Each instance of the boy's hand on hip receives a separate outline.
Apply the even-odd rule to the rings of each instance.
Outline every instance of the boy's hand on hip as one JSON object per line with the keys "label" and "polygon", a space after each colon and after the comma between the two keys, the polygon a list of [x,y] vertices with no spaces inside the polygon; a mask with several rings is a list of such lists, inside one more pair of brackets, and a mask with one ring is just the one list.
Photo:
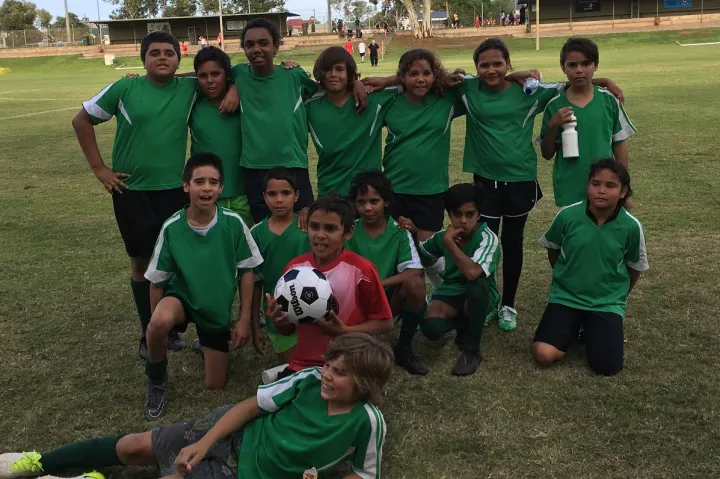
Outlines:
{"label": "boy's hand on hip", "polygon": [[115,172],[110,168],[104,165],[101,167],[93,170],[94,174],[108,192],[112,194],[114,191],[120,194],[122,193],[120,186],[124,189],[129,189],[127,185],[121,180],[130,177],[130,175],[126,173]]}

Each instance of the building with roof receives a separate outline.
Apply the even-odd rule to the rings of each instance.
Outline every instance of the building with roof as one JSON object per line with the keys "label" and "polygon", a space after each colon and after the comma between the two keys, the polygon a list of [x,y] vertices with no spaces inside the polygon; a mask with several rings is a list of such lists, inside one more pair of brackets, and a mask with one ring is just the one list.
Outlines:
{"label": "building with roof", "polygon": [[[617,20],[639,18],[649,18],[690,14],[696,15],[704,13],[720,13],[720,0],[540,0],[540,23],[547,23],[577,21],[608,20]],[[536,0],[518,0],[518,9],[523,4],[529,5],[528,17],[534,24],[535,18]]]}

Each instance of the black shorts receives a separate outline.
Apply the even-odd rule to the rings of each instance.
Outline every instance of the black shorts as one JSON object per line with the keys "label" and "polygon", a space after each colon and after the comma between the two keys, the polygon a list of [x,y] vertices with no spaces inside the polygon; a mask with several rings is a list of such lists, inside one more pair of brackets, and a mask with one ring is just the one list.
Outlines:
{"label": "black shorts", "polygon": [[623,367],[624,345],[623,317],[614,313],[582,310],[556,303],[549,303],[537,328],[533,341],[547,343],[564,352],[568,350],[571,344],[578,336],[582,327],[586,346],[588,363],[593,370],[599,373],[609,375],[619,372]]}
{"label": "black shorts", "polygon": [[[245,189],[251,211],[252,217],[256,224],[266,218],[270,212],[264,200],[264,182],[269,169],[259,169],[241,168],[244,176]],[[299,198],[294,207],[296,212],[311,205],[314,200],[312,186],[309,177],[309,171],[305,168],[289,168],[295,176],[297,184],[297,189],[299,193]]]}
{"label": "black shorts", "polygon": [[358,54],[362,57],[366,56],[365,55],[365,53],[362,53],[362,52]]}
{"label": "black shorts", "polygon": [[[196,324],[197,335],[201,346],[224,353],[229,353],[229,343],[231,339],[231,331],[216,332],[208,330]],[[185,332],[189,324],[194,322],[192,322],[189,308],[185,300],[177,294],[169,293],[163,296],[177,298],[181,303],[183,307],[185,315],[185,321],[183,324],[176,326],[176,330],[181,333]]]}
{"label": "black shorts", "polygon": [[124,242],[126,251],[129,257],[150,258],[163,223],[171,216],[189,203],[188,197],[182,188],[152,191],[122,190],[122,194],[116,193],[112,194],[113,209],[120,233]]}
{"label": "black shorts", "polygon": [[434,294],[431,299],[431,301],[439,301],[444,303],[451,307],[460,313],[464,313],[465,309],[465,303],[467,298],[467,294],[453,295],[454,296],[446,295],[440,295]]}
{"label": "black shorts", "polygon": [[411,219],[418,229],[435,232],[441,230],[443,226],[445,215],[445,210],[443,200],[443,193],[438,194],[426,195],[394,194],[387,211],[396,220],[401,216]]}
{"label": "black shorts", "polygon": [[482,216],[486,218],[498,219],[502,217],[517,217],[527,215],[543,197],[541,189],[537,181],[506,182],[494,181],[477,175],[473,175],[474,181],[483,184],[485,191],[485,204],[483,208]]}

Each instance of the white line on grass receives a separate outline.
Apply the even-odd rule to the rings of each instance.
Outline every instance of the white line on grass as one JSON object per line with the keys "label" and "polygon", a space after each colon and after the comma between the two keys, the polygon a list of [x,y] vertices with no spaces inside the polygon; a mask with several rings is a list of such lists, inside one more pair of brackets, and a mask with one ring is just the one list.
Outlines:
{"label": "white line on grass", "polygon": [[5,95],[13,93],[23,92],[40,91],[43,89],[28,89],[26,90],[19,90],[4,92],[0,92],[0,95]]}
{"label": "white line on grass", "polygon": [[80,108],[76,107],[70,107],[68,108],[58,109],[39,112],[32,113],[13,116],[0,118],[0,121],[13,119],[32,116],[41,115],[49,113],[64,111],[71,110],[77,110]]}
{"label": "white line on grass", "polygon": [[680,46],[684,47],[689,46],[697,46],[712,45],[716,45],[720,44],[720,42],[711,42],[697,43],[683,44],[678,41],[675,42]]}

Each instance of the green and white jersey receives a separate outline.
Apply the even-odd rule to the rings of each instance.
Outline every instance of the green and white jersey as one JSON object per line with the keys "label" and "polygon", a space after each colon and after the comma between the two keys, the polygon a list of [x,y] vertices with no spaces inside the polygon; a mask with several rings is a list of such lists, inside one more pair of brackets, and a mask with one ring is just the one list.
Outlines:
{"label": "green and white jersey", "polygon": [[[481,266],[489,283],[493,300],[498,297],[496,281],[496,274],[500,256],[500,251],[498,239],[494,232],[484,223],[479,222],[476,231],[473,236],[461,249],[465,255]],[[466,293],[467,279],[463,276],[454,259],[443,242],[443,237],[446,229],[442,229],[427,240],[419,244],[419,253],[433,263],[443,256],[445,265],[442,275],[442,282],[434,293],[438,295],[456,296]]]}
{"label": "green and white jersey", "polygon": [[345,248],[373,263],[381,280],[383,280],[409,269],[423,269],[413,238],[407,230],[401,229],[391,217],[386,217],[387,225],[385,231],[375,238],[370,237],[363,227],[363,222],[361,218],[354,220],[354,233],[350,240],[345,241]]}
{"label": "green and white jersey", "polygon": [[541,132],[537,142],[540,143],[545,134],[549,121],[559,109],[570,106],[577,119],[577,130],[579,147],[579,158],[564,159],[562,155],[562,144],[561,140],[562,128],[558,129],[556,141],[557,152],[554,160],[553,175],[553,185],[556,206],[566,206],[585,199],[587,188],[590,165],[596,160],[613,157],[613,147],[631,137],[636,131],[620,102],[605,88],[594,86],[594,97],[583,109],[567,101],[566,90],[562,91],[549,102],[544,113]]}
{"label": "green and white jersey", "polygon": [[382,414],[378,408],[368,402],[357,402],[349,413],[328,416],[328,403],[321,396],[321,368],[317,367],[302,370],[289,377],[258,388],[257,397],[260,412],[260,416],[246,425],[238,454],[238,479],[300,479],[306,469],[316,468],[320,478],[328,477],[336,465],[346,460],[351,461],[353,472],[364,479],[381,479],[382,451],[386,433],[386,425]]}
{"label": "green and white jersey", "polygon": [[487,89],[484,83],[477,77],[467,76],[460,87],[466,111],[466,131],[463,164],[463,171],[475,174],[494,181],[511,182],[533,181],[537,179],[537,154],[533,144],[533,134],[534,118],[543,111],[548,103],[566,83],[542,83],[533,95],[526,95],[522,87],[516,83],[500,92],[494,92]]}
{"label": "green and white jersey", "polygon": [[417,105],[407,100],[406,95],[398,95],[385,118],[387,133],[383,163],[384,173],[391,180],[394,193],[418,195],[429,195],[443,193],[449,188],[449,174],[451,127],[452,119],[465,113],[457,89],[447,88],[443,97],[439,97],[431,92],[425,96],[422,103]]}
{"label": "green and white jersey", "polygon": [[232,78],[239,91],[242,123],[242,150],[241,167],[256,169],[268,169],[278,166],[308,169],[307,141],[308,127],[304,99],[318,91],[318,84],[310,78],[309,73],[300,68],[287,70],[280,66],[267,76],[258,76],[246,63],[232,67]]}
{"label": "green and white jersey", "polygon": [[400,91],[398,87],[382,90],[368,95],[368,108],[358,114],[352,95],[341,108],[333,103],[322,90],[305,103],[310,133],[318,154],[317,174],[318,182],[318,196],[333,194],[348,196],[351,181],[358,173],[382,169],[382,128],[388,108]]}
{"label": "green and white jersey", "polygon": [[557,250],[559,254],[553,270],[548,302],[561,304],[583,310],[611,312],[624,317],[630,281],[628,268],[638,272],[649,269],[644,231],[640,222],[621,206],[615,217],[602,225],[598,225],[588,208],[587,201],[582,201],[564,208],[557,214],[550,227],[538,242],[548,249]]}
{"label": "green and white jersey", "polygon": [[186,155],[189,116],[197,93],[196,79],[176,77],[163,86],[156,85],[145,76],[134,78],[123,78],[105,88],[92,98],[82,103],[94,126],[116,117],[117,125],[112,154],[112,167],[114,171],[126,173],[131,175],[122,181],[132,190],[164,190],[182,187],[182,176]]}
{"label": "green and white jersey", "polygon": [[184,209],[172,215],[162,226],[145,277],[154,284],[164,289],[166,294],[175,294],[181,297],[189,309],[190,320],[200,327],[212,331],[227,331],[232,323],[231,312],[238,281],[238,270],[252,269],[261,264],[263,259],[247,227],[238,214],[217,206],[216,215],[209,225],[202,228],[193,227],[188,223]]}
{"label": "green and white jersey", "polygon": [[242,142],[240,133],[241,129],[241,115],[239,111],[229,114],[220,114],[219,105],[213,104],[207,97],[201,96],[194,106],[190,118],[191,142],[191,154],[206,152],[215,153],[221,160],[224,173],[224,185],[220,198],[229,198],[245,194],[245,188],[240,163]]}
{"label": "green and white jersey", "polygon": [[[274,294],[275,287],[289,262],[295,258],[311,251],[308,235],[299,229],[296,217],[280,236],[270,231],[268,223],[270,218],[266,218],[250,229],[252,237],[264,261],[255,268],[255,284],[261,283],[264,293]],[[266,328],[270,331],[276,332],[271,320],[267,317]],[[263,296],[263,311],[267,311],[267,303]]]}

